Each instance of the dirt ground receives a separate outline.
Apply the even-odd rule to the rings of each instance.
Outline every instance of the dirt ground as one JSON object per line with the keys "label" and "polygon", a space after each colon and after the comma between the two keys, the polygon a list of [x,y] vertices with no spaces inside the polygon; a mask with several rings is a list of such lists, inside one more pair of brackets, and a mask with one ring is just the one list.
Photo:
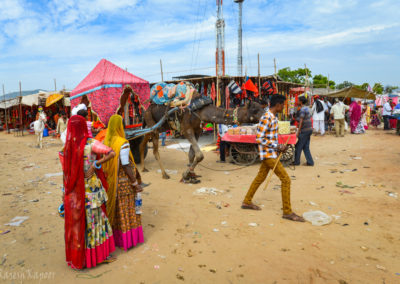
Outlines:
{"label": "dirt ground", "polygon": [[[347,135],[344,139],[331,136],[312,137],[311,144],[315,167],[302,166],[287,170],[292,179],[292,208],[298,214],[312,210],[320,210],[332,216],[334,220],[331,224],[322,227],[287,221],[281,218],[281,198],[278,179],[274,176],[267,191],[258,190],[253,200],[264,209],[257,212],[239,209],[241,202],[260,164],[237,170],[234,164],[216,164],[217,154],[208,151],[202,164],[215,170],[198,167],[196,172],[202,176],[202,183],[195,185],[188,185],[178,182],[187,162],[186,153],[178,150],[162,148],[161,154],[165,167],[171,171],[171,180],[163,180],[158,172],[158,166],[150,151],[146,161],[150,172],[143,174],[144,182],[152,182],[143,195],[143,225],[146,242],[126,252],[119,249],[114,253],[118,261],[78,272],[66,266],[63,240],[64,226],[63,218],[58,216],[57,209],[61,202],[62,176],[45,177],[45,174],[60,173],[61,167],[57,155],[62,143],[51,138],[45,138],[44,150],[36,149],[34,136],[15,137],[11,134],[0,133],[0,231],[11,230],[0,236],[0,282],[15,283],[220,283],[400,283],[400,226],[399,179],[400,163],[399,136],[380,130],[370,130],[366,135]],[[197,195],[193,193],[202,187],[219,189],[216,195]],[[19,227],[6,226],[16,216],[29,216]]]}

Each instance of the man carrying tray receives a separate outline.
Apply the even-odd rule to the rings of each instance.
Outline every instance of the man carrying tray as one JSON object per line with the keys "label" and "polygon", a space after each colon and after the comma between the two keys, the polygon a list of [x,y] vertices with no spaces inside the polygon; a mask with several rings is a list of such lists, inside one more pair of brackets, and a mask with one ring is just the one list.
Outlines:
{"label": "man carrying tray", "polygon": [[290,200],[290,185],[291,181],[289,176],[281,163],[278,159],[278,152],[283,152],[287,150],[287,145],[278,144],[278,120],[275,115],[282,112],[284,107],[285,97],[281,95],[273,95],[270,102],[270,109],[263,115],[257,128],[256,140],[258,144],[260,154],[261,164],[259,171],[256,177],[253,181],[246,195],[241,207],[243,209],[261,210],[260,207],[252,203],[252,199],[258,188],[264,181],[268,175],[269,171],[275,168],[274,172],[278,176],[281,181],[281,189],[283,209],[283,218],[286,219],[299,222],[305,222],[303,218],[292,212]]}

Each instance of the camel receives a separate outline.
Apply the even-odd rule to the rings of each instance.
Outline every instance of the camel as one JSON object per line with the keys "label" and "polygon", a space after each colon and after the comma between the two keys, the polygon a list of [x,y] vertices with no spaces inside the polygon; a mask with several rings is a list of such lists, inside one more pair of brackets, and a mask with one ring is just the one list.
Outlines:
{"label": "camel", "polygon": [[[195,167],[203,160],[204,156],[198,144],[198,140],[202,132],[201,126],[202,122],[209,123],[232,125],[236,123],[257,123],[265,111],[259,103],[248,101],[245,106],[234,109],[223,109],[212,105],[208,105],[196,111],[192,111],[188,108],[184,108],[178,111],[172,118],[176,117],[180,124],[181,132],[191,145],[189,152],[189,166],[182,176],[182,181],[188,183],[198,183],[197,176],[194,172]],[[159,151],[159,133],[172,129],[169,123],[165,122],[160,128],[151,133],[145,135],[143,140],[140,145],[141,170],[145,172],[149,171],[145,168],[144,156],[145,147],[151,138],[153,144],[153,153],[159,165],[164,179],[170,179],[165,170],[160,158]],[[151,104],[147,110],[143,113],[143,119],[145,127],[151,127],[160,120],[169,108],[168,106],[164,105]],[[193,100],[200,98],[197,93]]]}
{"label": "camel", "polygon": [[46,120],[46,115],[44,112],[40,112],[38,120],[34,121],[33,125],[35,133],[37,136],[37,143],[41,150],[43,147],[43,142],[42,144],[43,137],[43,133],[47,119]]}

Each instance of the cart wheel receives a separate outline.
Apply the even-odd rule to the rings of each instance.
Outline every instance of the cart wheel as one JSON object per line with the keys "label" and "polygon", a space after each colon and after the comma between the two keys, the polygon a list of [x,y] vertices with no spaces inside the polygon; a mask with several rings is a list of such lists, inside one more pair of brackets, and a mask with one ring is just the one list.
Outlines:
{"label": "cart wheel", "polygon": [[292,160],[294,157],[295,149],[294,145],[288,145],[288,147],[287,151],[282,154],[281,159],[282,162],[288,162],[292,161]]}
{"label": "cart wheel", "polygon": [[232,158],[235,164],[245,166],[253,164],[258,158],[259,155],[257,145],[253,144],[239,143],[232,143],[230,149],[230,155]]}

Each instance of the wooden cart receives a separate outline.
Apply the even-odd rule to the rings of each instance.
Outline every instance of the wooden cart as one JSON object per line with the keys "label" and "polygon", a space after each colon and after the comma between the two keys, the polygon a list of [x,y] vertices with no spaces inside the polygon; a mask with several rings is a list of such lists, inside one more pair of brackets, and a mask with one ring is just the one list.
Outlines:
{"label": "wooden cart", "polygon": [[[227,133],[222,137],[222,140],[228,142],[230,145],[230,154],[235,164],[242,165],[250,165],[256,162],[259,158],[259,154],[258,145],[256,141],[256,135],[231,134]],[[288,140],[288,150],[281,156],[281,161],[287,163],[294,162],[295,145],[297,140],[296,134],[292,134],[282,135],[281,134],[277,137],[280,144],[285,144]]]}

